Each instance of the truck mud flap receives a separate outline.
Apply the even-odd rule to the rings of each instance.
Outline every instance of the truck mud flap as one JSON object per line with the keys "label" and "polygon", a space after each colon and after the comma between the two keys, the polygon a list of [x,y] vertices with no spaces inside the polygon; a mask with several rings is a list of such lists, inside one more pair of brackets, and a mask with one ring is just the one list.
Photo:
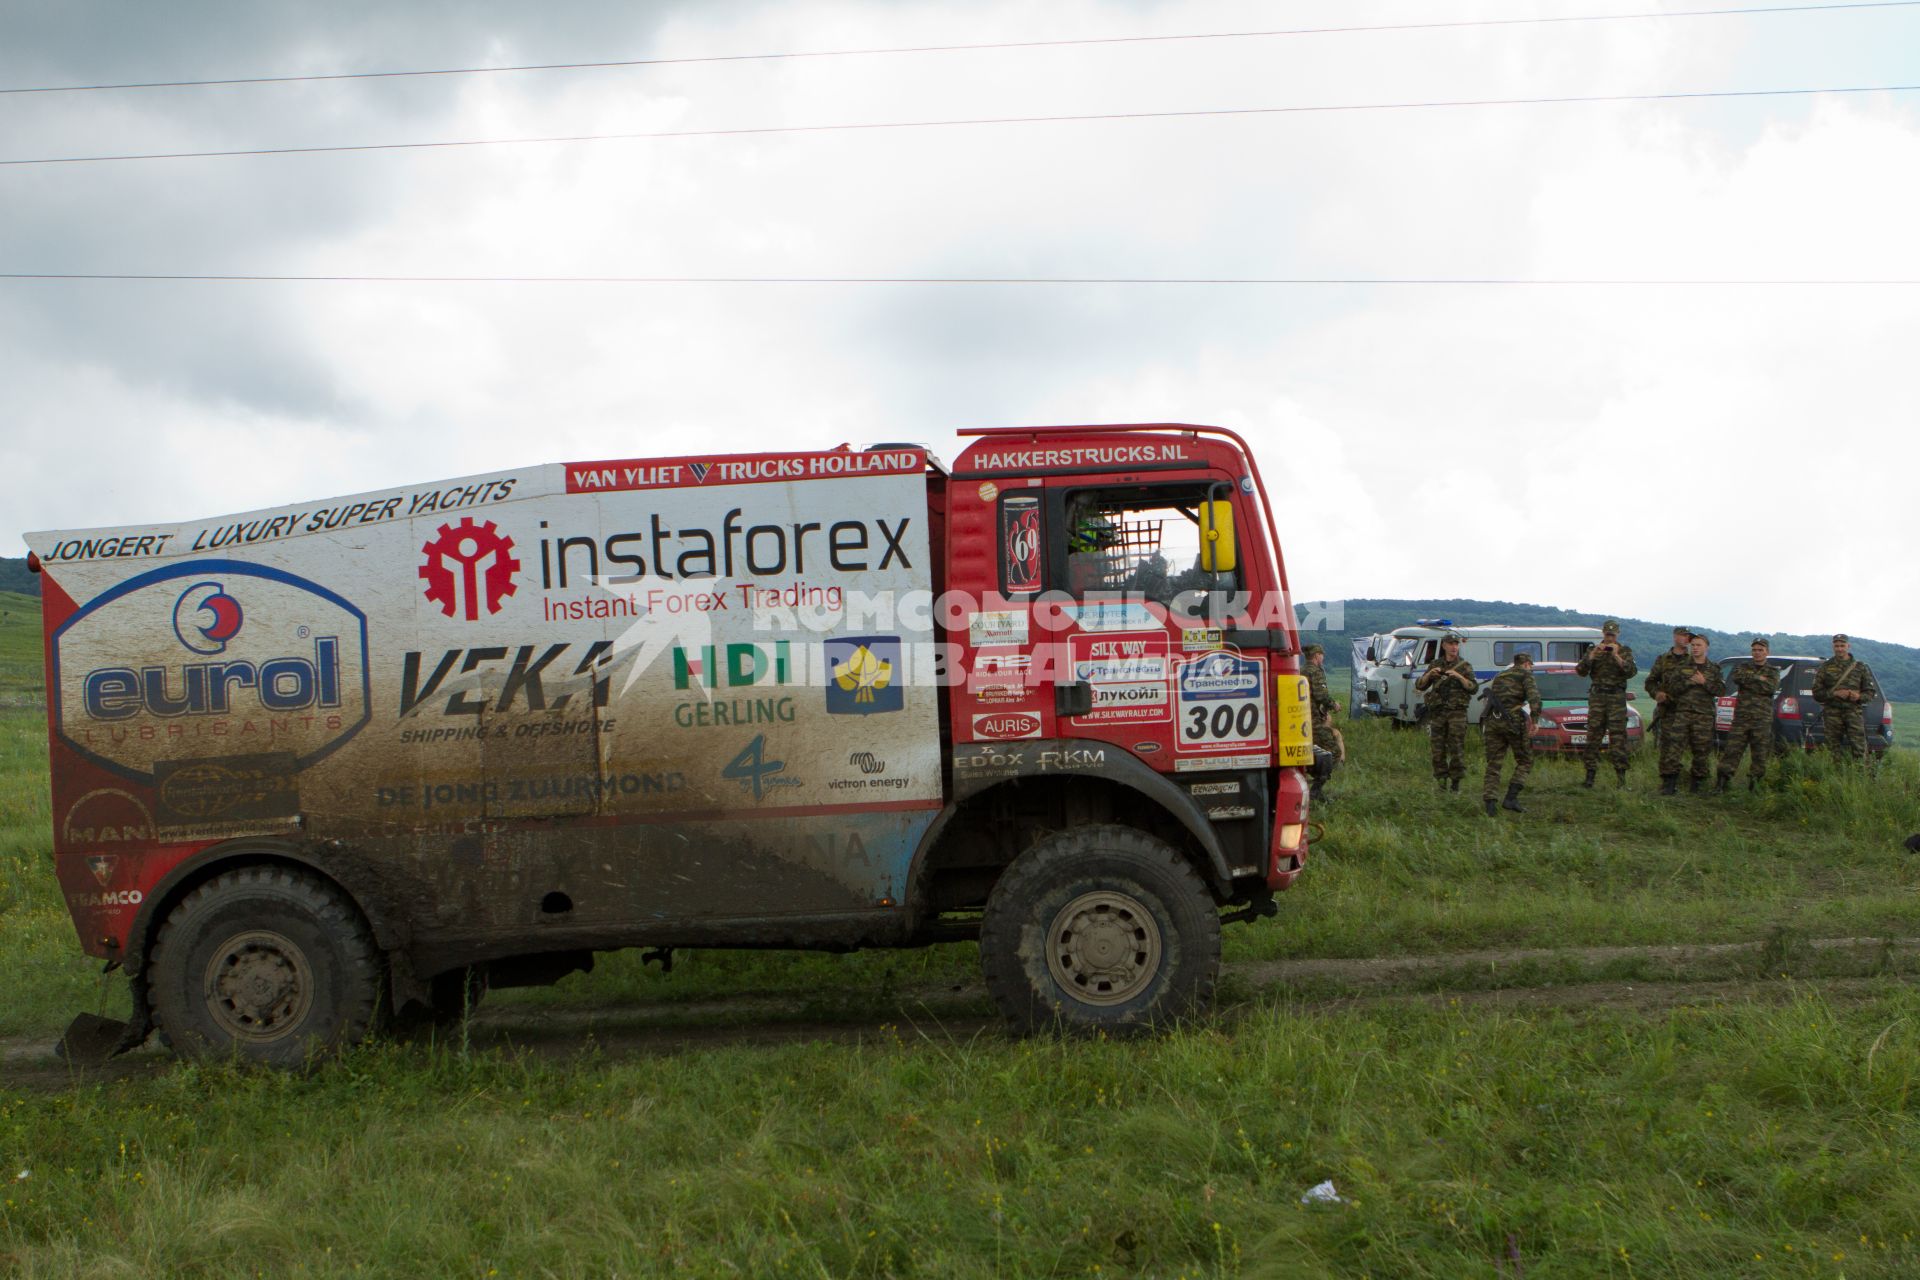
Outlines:
{"label": "truck mud flap", "polygon": [[83,1066],[98,1065],[137,1046],[147,1038],[144,1031],[137,1032],[131,1023],[82,1012],[74,1018],[55,1046],[55,1055],[66,1061]]}

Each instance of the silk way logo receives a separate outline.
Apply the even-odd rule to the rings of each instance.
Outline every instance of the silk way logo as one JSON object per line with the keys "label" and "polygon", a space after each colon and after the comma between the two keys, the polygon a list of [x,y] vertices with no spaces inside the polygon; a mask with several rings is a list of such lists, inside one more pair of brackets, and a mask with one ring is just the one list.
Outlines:
{"label": "silk way logo", "polygon": [[239,632],[243,621],[243,612],[237,600],[226,593],[220,582],[206,581],[189,586],[176,600],[173,611],[173,630],[181,644],[195,654],[216,655],[225,652],[228,644]]}
{"label": "silk way logo", "polygon": [[439,605],[446,617],[462,616],[468,621],[477,621],[482,604],[489,615],[499,612],[504,599],[517,591],[513,577],[522,564],[512,555],[514,543],[510,537],[499,532],[493,520],[477,524],[470,518],[463,518],[458,525],[441,524],[436,537],[423,544],[424,563],[417,574],[425,583],[424,596]]}

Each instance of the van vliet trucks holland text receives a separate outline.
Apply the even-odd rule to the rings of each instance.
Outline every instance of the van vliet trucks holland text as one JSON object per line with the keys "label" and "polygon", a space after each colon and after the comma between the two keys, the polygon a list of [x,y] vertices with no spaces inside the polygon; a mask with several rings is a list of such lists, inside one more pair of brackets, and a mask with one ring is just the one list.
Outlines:
{"label": "van vliet trucks holland text", "polygon": [[68,1043],[127,1048],[157,1027],[176,1051],[285,1062],[362,1037],[386,1015],[456,1012],[481,987],[551,982],[623,946],[859,949],[978,937],[989,990],[1015,1027],[1135,1029],[1204,1009],[1218,971],[1220,922],[1268,914],[1307,856],[1309,724],[1294,621],[1266,490],[1245,442],[1223,429],[1169,425],[982,430],[950,473],[920,447],[558,464],[179,525],[28,535],[43,590],[56,872],[86,951],[124,967],[134,992],[132,1022],[70,1030]]}

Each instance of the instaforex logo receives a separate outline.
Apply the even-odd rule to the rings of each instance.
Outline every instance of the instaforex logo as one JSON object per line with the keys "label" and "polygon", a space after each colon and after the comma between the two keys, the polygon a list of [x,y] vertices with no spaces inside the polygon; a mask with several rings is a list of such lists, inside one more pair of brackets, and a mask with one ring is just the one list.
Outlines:
{"label": "instaforex logo", "polygon": [[363,727],[370,715],[366,618],[354,604],[322,586],[277,569],[234,561],[200,561],[139,574],[86,603],[61,625],[54,634],[54,719],[59,736],[81,755],[133,780],[152,781],[155,763],[267,752],[292,754],[301,767],[322,757]]}
{"label": "instaforex logo", "polygon": [[520,562],[513,556],[514,540],[500,532],[493,520],[480,523],[464,517],[457,525],[441,524],[436,536],[421,546],[424,560],[417,574],[425,583],[424,596],[439,605],[446,617],[462,617],[469,622],[478,620],[482,607],[488,615],[499,612],[506,597],[515,594],[514,574],[521,570]]}

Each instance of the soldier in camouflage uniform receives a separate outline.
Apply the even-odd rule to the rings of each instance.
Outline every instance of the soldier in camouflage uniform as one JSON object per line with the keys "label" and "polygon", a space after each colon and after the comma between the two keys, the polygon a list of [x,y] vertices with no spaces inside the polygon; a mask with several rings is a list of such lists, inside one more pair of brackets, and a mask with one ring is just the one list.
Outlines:
{"label": "soldier in camouflage uniform", "polygon": [[1707,636],[1696,633],[1691,641],[1688,662],[1671,666],[1663,678],[1669,719],[1661,735],[1660,752],[1661,795],[1676,795],[1678,777],[1687,754],[1691,751],[1690,790],[1699,792],[1711,768],[1717,699],[1726,686],[1719,665],[1709,660]]}
{"label": "soldier in camouflage uniform", "polygon": [[1532,761],[1531,726],[1527,709],[1537,718],[1543,703],[1531,671],[1532,657],[1523,651],[1515,656],[1510,667],[1496,675],[1486,686],[1482,726],[1487,766],[1483,786],[1483,803],[1488,817],[1497,815],[1496,799],[1504,757],[1510,749],[1514,756],[1514,771],[1503,800],[1497,805],[1516,812],[1525,812],[1517,800],[1530,773]]}
{"label": "soldier in camouflage uniform", "polygon": [[1465,772],[1464,753],[1469,703],[1480,686],[1472,664],[1459,656],[1460,635],[1448,632],[1441,641],[1441,653],[1416,683],[1415,688],[1425,694],[1425,719],[1431,739],[1431,755],[1433,774],[1441,789],[1458,792]]}
{"label": "soldier in camouflage uniform", "polygon": [[1672,711],[1665,688],[1666,675],[1677,666],[1684,665],[1689,659],[1689,645],[1694,633],[1688,627],[1678,626],[1673,629],[1673,646],[1655,658],[1644,682],[1644,690],[1653,697],[1656,705],[1652,719],[1647,723],[1647,733],[1661,734]]}
{"label": "soldier in camouflage uniform", "polygon": [[[1339,735],[1332,725],[1332,714],[1335,703],[1328,686],[1324,668],[1324,649],[1318,644],[1309,644],[1302,649],[1309,690],[1310,714],[1316,757],[1316,766],[1309,793],[1313,799],[1319,799],[1326,779],[1331,776],[1332,765],[1344,754]],[[1323,757],[1326,762],[1324,769],[1318,765]]]}
{"label": "soldier in camouflage uniform", "polygon": [[1770,641],[1757,636],[1751,643],[1751,659],[1732,670],[1731,682],[1737,698],[1732,727],[1720,756],[1715,791],[1726,792],[1738,767],[1743,751],[1751,751],[1747,788],[1753,791],[1764,776],[1774,734],[1775,698],[1779,686],[1780,670],[1769,663]]}
{"label": "soldier in camouflage uniform", "polygon": [[1607,740],[1609,755],[1620,787],[1625,785],[1630,756],[1627,729],[1627,683],[1638,670],[1631,647],[1619,644],[1620,623],[1610,619],[1603,624],[1603,642],[1588,651],[1575,667],[1578,675],[1589,677],[1588,719],[1583,753],[1585,769],[1584,787],[1594,786],[1603,738]]}
{"label": "soldier in camouflage uniform", "polygon": [[1869,666],[1850,655],[1850,640],[1844,633],[1833,636],[1833,655],[1817,668],[1811,695],[1822,707],[1825,741],[1834,758],[1841,761],[1859,761],[1865,756],[1864,704],[1881,694]]}

